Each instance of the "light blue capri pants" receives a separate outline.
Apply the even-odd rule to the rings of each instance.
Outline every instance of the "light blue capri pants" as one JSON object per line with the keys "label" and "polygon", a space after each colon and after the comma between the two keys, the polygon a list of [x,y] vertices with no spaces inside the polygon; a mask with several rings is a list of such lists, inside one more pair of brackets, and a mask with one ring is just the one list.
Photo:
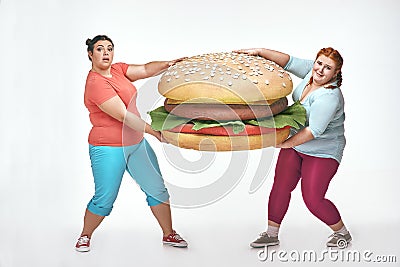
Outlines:
{"label": "light blue capri pants", "polygon": [[93,197],[87,205],[88,210],[93,213],[102,216],[107,216],[110,214],[118,194],[123,175],[127,171],[145,193],[147,197],[146,199],[149,206],[154,206],[168,201],[169,195],[164,183],[159,167],[156,155],[147,140],[144,137],[141,142],[135,145],[118,147],[108,146],[97,146],[89,145],[89,151],[95,186],[95,193]]}

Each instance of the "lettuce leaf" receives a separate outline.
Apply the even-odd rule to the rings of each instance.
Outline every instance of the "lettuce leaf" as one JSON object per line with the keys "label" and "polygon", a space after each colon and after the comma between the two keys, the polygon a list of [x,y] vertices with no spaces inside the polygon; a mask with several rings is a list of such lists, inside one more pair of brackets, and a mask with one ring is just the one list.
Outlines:
{"label": "lettuce leaf", "polygon": [[222,122],[216,121],[207,121],[193,120],[194,126],[191,128],[194,130],[199,130],[205,128],[217,127],[222,126],[228,126],[232,127],[234,133],[237,134],[244,131],[245,129],[245,124],[244,122],[239,120],[231,121],[220,121]]}
{"label": "lettuce leaf", "polygon": [[193,120],[173,115],[168,113],[163,106],[159,107],[152,111],[148,112],[152,120],[151,125],[153,129],[158,131],[165,130],[169,130],[178,126],[189,122],[193,123],[192,130],[199,130],[205,128],[224,126],[232,127],[235,134],[237,134],[245,130],[245,124],[247,124],[269,128],[282,128],[286,126],[290,126],[294,128],[299,129],[301,125],[305,125],[306,119],[306,111],[298,101],[279,114],[265,119],[256,119],[244,121],[239,120],[231,121],[207,121]]}
{"label": "lettuce leaf", "polygon": [[306,111],[299,101],[296,102],[287,108],[287,109],[271,118],[263,119],[255,119],[246,121],[246,124],[249,124],[262,127],[271,128],[282,128],[286,126],[290,126],[298,130],[300,127],[305,125],[306,119]]}
{"label": "lettuce leaf", "polygon": [[170,114],[165,110],[164,106],[159,107],[147,113],[150,115],[152,121],[151,123],[151,127],[155,130],[159,131],[164,130],[168,130],[174,128],[179,125],[188,123],[192,119],[184,118]]}

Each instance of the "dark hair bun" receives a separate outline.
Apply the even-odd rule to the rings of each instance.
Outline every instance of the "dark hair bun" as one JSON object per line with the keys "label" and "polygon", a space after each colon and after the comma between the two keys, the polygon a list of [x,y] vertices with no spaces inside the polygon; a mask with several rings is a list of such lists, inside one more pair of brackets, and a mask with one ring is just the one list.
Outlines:
{"label": "dark hair bun", "polygon": [[89,38],[86,40],[86,45],[89,46],[92,40]]}

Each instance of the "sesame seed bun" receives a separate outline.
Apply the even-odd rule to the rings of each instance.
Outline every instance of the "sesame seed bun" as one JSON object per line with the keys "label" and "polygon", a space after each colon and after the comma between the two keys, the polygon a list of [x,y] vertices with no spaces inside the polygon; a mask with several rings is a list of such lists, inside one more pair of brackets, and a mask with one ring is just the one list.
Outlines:
{"label": "sesame seed bun", "polygon": [[256,102],[282,98],[290,94],[293,88],[293,84],[291,78],[287,72],[281,67],[275,63],[258,56],[253,56],[231,52],[224,53],[212,53],[190,57],[170,67],[161,77],[158,86],[159,93],[169,99],[181,101],[189,101],[199,98],[210,98],[210,101],[220,101],[224,103],[235,104],[240,104]]}

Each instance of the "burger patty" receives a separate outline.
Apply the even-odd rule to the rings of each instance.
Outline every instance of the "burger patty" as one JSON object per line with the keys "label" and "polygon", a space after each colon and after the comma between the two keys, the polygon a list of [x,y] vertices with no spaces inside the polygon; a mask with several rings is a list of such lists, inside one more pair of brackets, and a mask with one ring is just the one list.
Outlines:
{"label": "burger patty", "polygon": [[192,103],[171,104],[167,103],[168,98],[164,102],[164,106],[166,111],[174,115],[186,118],[202,120],[214,120],[218,121],[239,120],[245,120],[268,117],[278,114],[286,109],[288,105],[288,101],[286,97],[284,97],[269,105],[252,105],[236,104]]}

